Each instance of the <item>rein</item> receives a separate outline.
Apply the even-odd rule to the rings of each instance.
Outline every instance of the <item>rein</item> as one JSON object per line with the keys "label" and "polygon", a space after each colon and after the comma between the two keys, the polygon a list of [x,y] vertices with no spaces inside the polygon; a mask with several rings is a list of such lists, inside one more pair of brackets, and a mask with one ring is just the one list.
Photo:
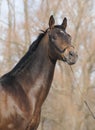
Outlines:
{"label": "rein", "polygon": [[[81,89],[80,91],[80,87],[79,89],[79,91],[82,97],[82,99],[83,101],[90,113],[93,118],[94,120],[95,118],[95,116],[88,104],[86,100],[82,94]],[[75,75],[74,77],[74,73],[72,67],[70,66],[71,71],[73,75],[73,77],[75,80],[76,81],[77,81]],[[79,86],[80,85],[76,83],[78,87],[79,87]]]}

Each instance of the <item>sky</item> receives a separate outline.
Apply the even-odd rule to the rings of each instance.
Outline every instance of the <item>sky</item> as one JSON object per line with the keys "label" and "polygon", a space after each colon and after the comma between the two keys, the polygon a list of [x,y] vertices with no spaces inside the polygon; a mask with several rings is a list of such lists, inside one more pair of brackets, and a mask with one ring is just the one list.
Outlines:
{"label": "sky", "polygon": [[[17,22],[21,22],[21,20],[24,20],[23,13],[24,8],[23,4],[23,0],[15,0],[15,3],[14,0],[11,0],[11,3],[13,1],[15,5],[15,9],[16,17]],[[8,10],[7,1],[6,0],[2,0],[1,4],[0,15],[0,21],[3,21],[5,24],[7,20],[6,20],[8,17]],[[34,9],[34,10],[38,8],[40,1],[41,0],[28,0],[28,2],[30,5],[34,4],[32,5],[34,6],[30,6]]]}
{"label": "sky", "polygon": [[[22,0],[15,0],[15,7],[16,19],[18,22],[24,19],[22,18],[24,17],[20,17],[23,16],[23,5]],[[0,21],[4,21],[2,22],[7,23],[6,20],[7,22],[8,16],[8,10],[7,1],[5,0],[3,0],[1,4],[0,18]],[[13,12],[12,11],[12,13],[13,13]]]}

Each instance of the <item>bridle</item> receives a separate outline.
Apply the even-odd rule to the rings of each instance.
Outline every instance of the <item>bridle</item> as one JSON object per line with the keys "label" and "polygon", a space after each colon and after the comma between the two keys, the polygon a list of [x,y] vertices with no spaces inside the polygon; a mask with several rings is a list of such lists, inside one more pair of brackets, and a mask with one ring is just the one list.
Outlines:
{"label": "bridle", "polygon": [[[51,35],[49,34],[48,34],[50,42],[51,44],[52,42],[51,46],[54,46],[52,47],[56,49],[58,53],[62,54],[64,57],[64,58],[61,59],[65,62],[66,61],[66,57],[64,56],[65,55],[61,53],[63,53],[70,47],[74,48],[74,46],[70,44],[67,45],[63,50],[58,47],[53,40]],[[50,59],[54,64],[56,60],[54,60],[51,56],[49,56]],[[47,30],[48,32],[48,29]]]}
{"label": "bridle", "polygon": [[49,39],[52,44],[56,50],[60,53],[64,53],[67,48],[71,47],[75,48],[74,47],[73,45],[69,45],[62,50],[52,41],[51,35],[49,35]]}
{"label": "bridle", "polygon": [[68,47],[67,47],[62,50],[53,42],[52,43],[54,44],[52,44],[56,50],[60,53],[64,53],[65,51]]}

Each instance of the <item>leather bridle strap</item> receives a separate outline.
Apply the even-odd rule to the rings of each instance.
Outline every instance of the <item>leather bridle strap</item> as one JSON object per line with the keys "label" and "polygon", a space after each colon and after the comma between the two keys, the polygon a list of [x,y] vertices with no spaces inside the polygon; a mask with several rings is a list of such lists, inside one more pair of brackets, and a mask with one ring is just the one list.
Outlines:
{"label": "leather bridle strap", "polygon": [[69,47],[67,47],[62,50],[54,43],[53,44],[53,45],[56,49],[58,52],[62,53],[66,52],[64,51]]}
{"label": "leather bridle strap", "polygon": [[68,46],[62,50],[55,44],[53,42],[53,46],[57,49],[58,52],[63,53],[64,53],[67,48],[72,47],[74,48],[75,47],[71,45],[69,46]]}

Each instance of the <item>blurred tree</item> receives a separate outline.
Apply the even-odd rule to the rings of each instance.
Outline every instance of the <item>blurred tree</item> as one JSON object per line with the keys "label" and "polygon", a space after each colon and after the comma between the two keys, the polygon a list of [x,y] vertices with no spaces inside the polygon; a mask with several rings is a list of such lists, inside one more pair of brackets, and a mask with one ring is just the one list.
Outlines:
{"label": "blurred tree", "polygon": [[7,57],[6,61],[8,65],[9,70],[10,69],[11,63],[11,44],[10,44],[12,37],[12,16],[11,5],[9,0],[7,0],[8,10],[8,29],[7,34],[6,47],[5,53],[6,57],[5,55],[6,59]]}
{"label": "blurred tree", "polygon": [[[87,101],[92,111],[95,112],[95,82],[94,77],[95,79],[95,47],[94,43],[95,39],[94,33],[95,33],[95,3],[93,0],[71,0],[73,1],[67,0],[44,0],[38,1],[32,0],[6,0],[4,1],[0,0],[0,69],[1,67],[0,73],[1,75],[10,70],[14,65],[22,56],[27,50],[31,40],[33,41],[40,32],[40,30],[48,28],[48,20],[50,15],[53,14],[56,20],[56,24],[59,23],[60,25],[64,17],[67,17],[68,21],[67,32],[71,34],[73,44],[77,47],[79,58],[77,64],[70,68],[68,65],[59,61],[57,62],[56,67],[54,78],[50,92],[47,99],[42,108],[42,113],[41,122],[38,130],[70,130],[94,130],[95,128],[93,119],[89,111],[84,103],[83,98]],[[6,5],[6,8],[2,8]],[[2,12],[4,16],[2,18]]]}
{"label": "blurred tree", "polygon": [[24,0],[24,18],[25,22],[24,26],[25,30],[25,39],[26,47],[30,42],[30,36],[29,23],[29,18],[28,13],[29,15],[28,10],[28,0]]}

